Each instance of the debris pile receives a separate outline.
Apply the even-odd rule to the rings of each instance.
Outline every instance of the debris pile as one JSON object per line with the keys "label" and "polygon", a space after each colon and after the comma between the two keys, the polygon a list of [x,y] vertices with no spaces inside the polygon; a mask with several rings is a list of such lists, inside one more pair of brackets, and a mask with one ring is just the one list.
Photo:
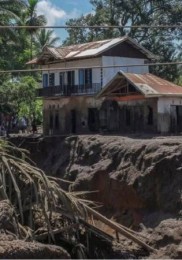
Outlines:
{"label": "debris pile", "polygon": [[[86,192],[78,192],[64,191],[60,184],[66,182],[58,178],[46,176],[43,171],[30,164],[26,152],[3,141],[0,144],[0,163],[1,167],[0,182],[0,235],[2,238],[0,244],[0,257],[5,258],[106,258],[135,258],[141,255],[149,255],[149,252],[156,252],[153,248],[138,237],[133,231],[118,224],[102,215],[92,208],[92,206],[97,207],[98,205],[85,198]],[[119,234],[139,245],[138,252],[132,252],[121,246],[119,242]],[[94,223],[96,220],[106,225],[115,231],[116,237],[108,234],[97,227]],[[114,245],[119,248],[114,250]]]}

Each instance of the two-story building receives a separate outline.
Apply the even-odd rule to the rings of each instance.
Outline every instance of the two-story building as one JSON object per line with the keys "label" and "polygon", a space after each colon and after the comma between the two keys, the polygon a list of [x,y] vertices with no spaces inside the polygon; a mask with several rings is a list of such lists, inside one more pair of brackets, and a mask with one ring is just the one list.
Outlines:
{"label": "two-story building", "polygon": [[182,88],[171,83],[163,80],[149,73],[149,68],[147,64],[156,57],[129,37],[124,37],[107,40],[56,48],[45,47],[39,57],[27,64],[39,64],[43,69],[42,77],[43,87],[39,91],[39,97],[43,97],[44,131],[44,135],[53,134],[87,133],[103,131],[114,132],[159,132],[182,131],[182,126],[180,122],[181,116]]}

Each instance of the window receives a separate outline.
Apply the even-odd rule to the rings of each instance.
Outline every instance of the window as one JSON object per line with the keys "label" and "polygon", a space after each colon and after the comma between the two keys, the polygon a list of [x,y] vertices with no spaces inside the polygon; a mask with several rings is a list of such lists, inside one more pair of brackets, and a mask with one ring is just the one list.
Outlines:
{"label": "window", "polygon": [[73,86],[75,83],[75,71],[67,71],[67,83],[69,86]]}
{"label": "window", "polygon": [[79,85],[84,85],[85,83],[84,70],[85,69],[80,69],[79,72]]}
{"label": "window", "polygon": [[43,87],[48,87],[48,74],[43,74]]}
{"label": "window", "polygon": [[63,86],[65,83],[65,73],[64,72],[60,72],[59,77],[59,82],[60,86]]}
{"label": "window", "polygon": [[49,86],[54,86],[55,84],[55,74],[54,73],[50,73],[49,76]]}
{"label": "window", "polygon": [[92,69],[85,69],[85,85],[91,85],[92,83]]}
{"label": "window", "polygon": [[79,72],[79,85],[81,85],[89,87],[89,88],[93,86],[91,86],[92,84],[92,69],[80,69]]}
{"label": "window", "polygon": [[101,67],[101,86],[103,86],[103,69]]}

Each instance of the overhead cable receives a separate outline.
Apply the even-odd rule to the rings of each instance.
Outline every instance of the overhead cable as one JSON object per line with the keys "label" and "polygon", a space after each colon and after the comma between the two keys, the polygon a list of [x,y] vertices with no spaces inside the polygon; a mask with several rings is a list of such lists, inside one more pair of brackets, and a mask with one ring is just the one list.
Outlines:
{"label": "overhead cable", "polygon": [[[138,64],[120,65],[101,66],[84,67],[86,70],[86,68],[99,69],[116,68],[136,67],[156,66],[160,66],[177,65],[182,65],[182,61],[178,61],[176,62],[166,62],[156,63]],[[42,69],[36,68],[38,69],[30,69],[12,70],[0,70],[0,74],[11,73],[19,73],[34,72],[51,71],[63,71],[68,70],[83,69],[83,65],[82,67],[71,67],[57,68],[59,67],[54,68],[46,67]]]}
{"label": "overhead cable", "polygon": [[72,25],[67,26],[63,25],[53,26],[36,26],[18,25],[0,25],[0,29],[44,29],[42,28],[51,29],[70,29],[68,28],[77,29],[81,28],[86,29],[107,29],[124,28],[128,29],[137,28],[144,29],[148,28],[159,29],[174,29],[179,28],[177,29],[182,29],[182,24],[177,25],[177,24],[173,25],[130,25],[132,26],[126,25],[96,25],[92,26],[86,25],[85,26],[81,25]]}

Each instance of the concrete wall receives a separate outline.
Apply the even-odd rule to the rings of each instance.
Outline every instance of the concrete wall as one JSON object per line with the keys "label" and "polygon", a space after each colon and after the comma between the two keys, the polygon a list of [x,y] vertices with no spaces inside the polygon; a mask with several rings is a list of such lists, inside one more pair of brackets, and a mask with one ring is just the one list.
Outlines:
{"label": "concrete wall", "polygon": [[[149,68],[146,64],[146,66],[140,66],[142,67],[135,66],[137,67],[125,67],[107,68],[103,69],[103,81],[104,85],[110,81],[117,73],[120,69],[121,70],[125,72],[142,74],[147,73],[149,72]],[[139,64],[143,65],[145,61],[145,59],[132,58],[114,57],[103,56],[102,59],[102,65],[105,66],[124,65],[122,66],[128,65],[132,65]]]}
{"label": "concrete wall", "polygon": [[157,107],[158,113],[158,128],[157,126],[158,131],[162,133],[166,133],[171,131],[170,126],[171,128],[171,115],[172,111],[171,110],[171,106],[182,106],[182,98],[178,97],[161,97],[159,98],[158,99]]}

